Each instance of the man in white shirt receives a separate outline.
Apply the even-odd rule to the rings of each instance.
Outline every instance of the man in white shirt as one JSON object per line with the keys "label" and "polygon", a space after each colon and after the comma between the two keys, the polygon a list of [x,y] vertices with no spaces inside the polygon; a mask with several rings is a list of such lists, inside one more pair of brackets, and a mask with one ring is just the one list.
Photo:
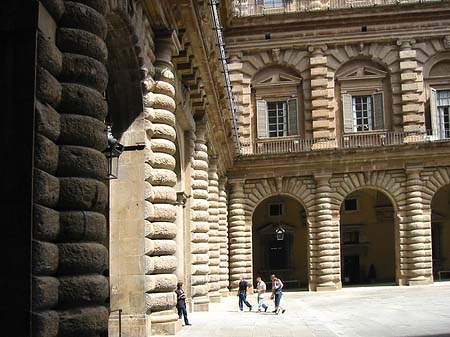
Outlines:
{"label": "man in white shirt", "polygon": [[266,286],[265,282],[260,278],[262,277],[257,277],[257,285],[256,292],[258,293],[257,297],[258,307],[258,312],[264,311],[267,312],[268,307],[264,302],[264,298],[266,290]]}

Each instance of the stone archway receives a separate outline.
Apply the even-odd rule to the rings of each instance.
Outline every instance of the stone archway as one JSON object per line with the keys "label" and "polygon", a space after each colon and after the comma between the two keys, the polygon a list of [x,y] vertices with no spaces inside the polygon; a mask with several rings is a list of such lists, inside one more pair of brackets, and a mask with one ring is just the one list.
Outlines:
{"label": "stone archway", "polygon": [[[433,276],[435,280],[440,279],[439,274],[440,271],[446,271],[450,270],[450,211],[448,206],[450,203],[450,184],[446,184],[439,189],[434,195],[431,202],[431,218],[432,248],[433,270]],[[450,275],[448,273],[440,275],[444,278],[448,278]]]}
{"label": "stone archway", "polygon": [[341,204],[340,213],[340,234],[341,268],[342,281],[343,285],[357,284],[395,283],[396,278],[396,248],[397,244],[396,236],[397,228],[395,218],[395,206],[387,194],[375,188],[361,188],[349,194]]}
{"label": "stone archway", "polygon": [[[270,275],[275,274],[282,279],[286,288],[296,288],[307,287],[308,283],[308,229],[306,211],[303,205],[297,200],[290,196],[281,194],[269,197],[260,202],[253,213],[252,222],[252,245],[253,271],[254,277],[260,276],[270,283]],[[280,231],[277,236],[277,230]]]}

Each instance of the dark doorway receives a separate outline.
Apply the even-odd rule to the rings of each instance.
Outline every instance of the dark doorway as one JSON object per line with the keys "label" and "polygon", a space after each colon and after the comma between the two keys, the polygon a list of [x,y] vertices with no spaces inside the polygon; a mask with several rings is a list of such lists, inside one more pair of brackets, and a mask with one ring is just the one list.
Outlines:
{"label": "dark doorway", "polygon": [[290,246],[289,242],[290,235],[287,235],[284,240],[269,239],[266,248],[267,248],[266,253],[268,257],[268,270],[275,270],[286,269],[289,267],[289,263],[288,259],[290,255]]}
{"label": "dark doorway", "polygon": [[346,284],[356,284],[360,282],[360,265],[359,256],[357,255],[353,255],[349,256],[344,256],[343,263],[343,282]]}

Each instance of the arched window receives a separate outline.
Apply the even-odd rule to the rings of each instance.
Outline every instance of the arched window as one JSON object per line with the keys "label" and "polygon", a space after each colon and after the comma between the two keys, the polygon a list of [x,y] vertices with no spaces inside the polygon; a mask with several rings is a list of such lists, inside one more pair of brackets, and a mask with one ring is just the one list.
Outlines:
{"label": "arched window", "polygon": [[342,128],[344,133],[362,132],[384,130],[388,128],[390,113],[390,106],[386,103],[390,99],[389,84],[389,74],[380,66],[372,62],[361,60],[355,60],[341,67],[336,75],[336,87],[338,91],[337,95],[340,99],[341,122]]}
{"label": "arched window", "polygon": [[300,134],[299,119],[299,87],[301,83],[301,79],[282,67],[271,67],[258,73],[252,81],[252,86],[254,97],[254,112],[256,112],[256,132],[257,138],[263,138],[286,137]]}

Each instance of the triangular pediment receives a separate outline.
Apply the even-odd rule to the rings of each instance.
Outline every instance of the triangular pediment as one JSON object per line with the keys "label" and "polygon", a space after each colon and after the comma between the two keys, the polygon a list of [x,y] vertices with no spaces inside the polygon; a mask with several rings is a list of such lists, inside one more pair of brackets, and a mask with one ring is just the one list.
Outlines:
{"label": "triangular pediment", "polygon": [[283,84],[284,85],[296,85],[300,84],[301,80],[301,78],[294,76],[290,74],[278,72],[275,72],[271,74],[270,75],[258,80],[258,81],[253,83],[254,88],[255,87],[259,87],[275,85]]}
{"label": "triangular pediment", "polygon": [[345,72],[339,76],[340,81],[341,80],[351,80],[365,78],[382,78],[386,77],[387,73],[385,71],[368,66],[360,66],[351,69]]}

